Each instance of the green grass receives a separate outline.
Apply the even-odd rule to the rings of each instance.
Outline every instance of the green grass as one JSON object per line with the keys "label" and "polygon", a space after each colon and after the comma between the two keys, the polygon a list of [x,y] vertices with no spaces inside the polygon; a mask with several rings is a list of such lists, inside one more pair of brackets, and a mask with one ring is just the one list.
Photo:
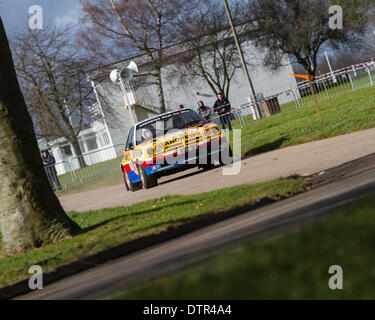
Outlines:
{"label": "green grass", "polygon": [[[375,280],[375,221],[374,217],[375,195],[369,197],[334,211],[333,214],[303,227],[298,231],[247,243],[237,249],[222,253],[200,264],[173,275],[163,277],[146,285],[115,294],[112,298],[125,299],[375,299],[375,292],[374,288]],[[328,286],[329,277],[328,270],[331,265],[340,265],[343,269],[343,290],[330,290]]]}
{"label": "green grass", "polygon": [[[325,88],[323,83],[320,83],[319,88],[320,86],[321,90],[316,95],[319,101],[319,102],[340,96],[344,94],[349,94],[353,93],[352,86],[349,80],[344,81],[343,79],[337,78],[339,80],[335,86],[334,84],[325,82]],[[370,87],[371,85],[368,74],[365,70],[365,72],[358,72],[357,77],[352,76],[353,83],[356,91],[357,90]],[[305,107],[309,105],[313,105],[314,101],[312,95],[311,94],[299,99],[300,107]],[[295,101],[281,105],[281,109],[283,112],[293,110],[297,108]],[[310,92],[309,86],[302,92]],[[326,94],[328,90],[329,94]]]}
{"label": "green grass", "polygon": [[246,120],[248,125],[242,129],[242,156],[251,155],[290,146],[340,135],[365,129],[371,128],[375,126],[375,87],[371,87],[352,92],[349,91],[337,97],[320,101],[320,108],[324,123],[320,124],[319,118],[316,111],[315,106],[311,104],[300,109],[281,113],[272,117],[256,121],[252,121]]}
{"label": "green grass", "polygon": [[243,205],[256,203],[257,200],[266,197],[277,200],[284,196],[289,196],[304,191],[308,183],[302,177],[291,177],[274,181],[261,183],[254,185],[244,185],[196,195],[186,196],[169,196],[156,200],[149,201],[126,207],[121,207],[81,213],[73,212],[68,214],[85,230],[84,234],[13,257],[0,258],[0,287],[28,277],[28,270],[31,265],[41,265],[45,272],[53,270],[57,266],[79,259],[123,243],[149,235],[159,234],[171,227],[176,227],[195,220],[198,216],[207,215],[215,215],[223,211]]}

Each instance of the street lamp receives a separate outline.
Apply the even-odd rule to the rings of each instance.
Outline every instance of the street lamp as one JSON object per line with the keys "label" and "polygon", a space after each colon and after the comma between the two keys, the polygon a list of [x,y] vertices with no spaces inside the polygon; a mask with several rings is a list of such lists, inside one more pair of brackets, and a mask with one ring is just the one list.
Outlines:
{"label": "street lamp", "polygon": [[129,110],[130,116],[134,125],[136,124],[136,120],[135,115],[133,111],[132,106],[135,102],[134,95],[131,91],[126,89],[126,84],[129,88],[129,82],[133,77],[135,73],[138,73],[138,68],[135,62],[131,61],[128,67],[121,69],[114,69],[110,74],[110,78],[112,82],[119,84],[126,104]]}

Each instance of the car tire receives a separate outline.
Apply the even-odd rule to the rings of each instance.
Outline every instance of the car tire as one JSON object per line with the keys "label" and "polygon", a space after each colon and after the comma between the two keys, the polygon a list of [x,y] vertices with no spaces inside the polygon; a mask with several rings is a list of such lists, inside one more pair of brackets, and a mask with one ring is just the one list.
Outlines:
{"label": "car tire", "polygon": [[[212,159],[211,155],[207,155],[207,164],[201,164],[200,163],[199,168],[201,168],[206,171],[207,170],[209,170],[215,167],[215,165],[216,164],[212,163]],[[207,151],[210,152],[210,150]]]}
{"label": "car tire", "polygon": [[201,168],[205,171],[211,170],[211,169],[215,168],[215,164],[209,164],[205,165],[201,165]]}
{"label": "car tire", "polygon": [[[232,150],[230,146],[228,146],[229,150],[229,154],[222,152],[220,154],[220,160],[219,158],[220,165],[227,165],[233,163],[233,154]],[[228,155],[229,157],[231,159],[228,159]]]}
{"label": "car tire", "polygon": [[127,185],[129,189],[129,191],[134,192],[140,189],[140,183],[133,183],[129,177],[127,172],[125,171],[124,170],[124,175],[126,182]]}
{"label": "car tire", "polygon": [[157,178],[156,174],[148,175],[146,173],[142,165],[139,165],[138,168],[140,175],[141,180],[144,188],[147,189],[153,188],[153,187],[157,186]]}

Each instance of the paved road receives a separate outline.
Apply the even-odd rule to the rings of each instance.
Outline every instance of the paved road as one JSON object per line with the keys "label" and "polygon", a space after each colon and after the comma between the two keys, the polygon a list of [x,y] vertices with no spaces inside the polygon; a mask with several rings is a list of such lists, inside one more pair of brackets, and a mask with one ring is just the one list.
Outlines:
{"label": "paved road", "polygon": [[241,162],[242,167],[241,174],[234,176],[222,176],[222,167],[206,172],[199,172],[196,168],[180,174],[160,179],[160,186],[149,190],[142,190],[135,193],[126,192],[124,185],[119,185],[63,197],[60,200],[65,210],[69,211],[73,210],[80,211],[93,210],[131,204],[172,194],[194,194],[242,184],[256,183],[294,174],[306,175],[328,169],[375,152],[375,129],[370,129],[328,139],[285,148],[262,154],[246,159]]}
{"label": "paved road", "polygon": [[18,299],[84,299],[99,298],[115,290],[141,280],[146,280],[180,268],[188,261],[198,261],[211,252],[230,244],[232,245],[249,237],[267,231],[278,230],[279,227],[292,226],[322,214],[331,209],[354,200],[369,192],[375,192],[375,169],[373,163],[371,168],[355,176],[350,176],[300,195],[244,214],[207,227],[181,237],[133,254],[96,267],[46,286],[43,290],[20,297]]}

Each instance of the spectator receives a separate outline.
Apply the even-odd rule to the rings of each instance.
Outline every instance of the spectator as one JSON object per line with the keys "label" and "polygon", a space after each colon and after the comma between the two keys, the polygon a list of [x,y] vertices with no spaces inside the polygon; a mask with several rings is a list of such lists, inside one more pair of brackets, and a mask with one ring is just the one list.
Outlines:
{"label": "spectator", "polygon": [[223,94],[220,93],[217,95],[218,99],[215,103],[214,107],[214,111],[220,118],[221,124],[223,129],[225,130],[226,128],[226,124],[227,124],[230,131],[232,131],[232,127],[230,119],[230,115],[227,114],[231,111],[231,106],[229,100],[224,97]]}
{"label": "spectator", "polygon": [[197,112],[205,119],[209,122],[211,121],[211,111],[209,107],[205,106],[203,101],[199,101],[198,104],[199,108],[198,106]]}
{"label": "spectator", "polygon": [[57,172],[55,166],[55,162],[56,164],[55,158],[51,155],[50,155],[48,150],[43,150],[42,153],[42,158],[46,173],[50,184],[53,190],[53,191],[57,191],[54,184],[56,184],[58,190],[62,189],[60,182],[57,176]]}

